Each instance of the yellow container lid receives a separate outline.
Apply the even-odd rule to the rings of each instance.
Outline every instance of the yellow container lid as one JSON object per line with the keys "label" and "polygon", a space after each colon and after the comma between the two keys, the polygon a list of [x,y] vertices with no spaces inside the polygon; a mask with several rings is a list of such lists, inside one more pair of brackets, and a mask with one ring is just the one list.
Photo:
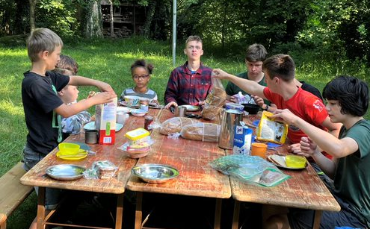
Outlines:
{"label": "yellow container lid", "polygon": [[285,160],[287,167],[294,168],[304,168],[306,166],[307,160],[306,158],[302,156],[292,155],[288,155],[285,157],[286,161]]}
{"label": "yellow container lid", "polygon": [[150,135],[150,132],[146,130],[143,128],[139,128],[134,130],[133,130],[126,133],[125,136],[126,137],[131,140],[133,141],[138,140],[145,137]]}

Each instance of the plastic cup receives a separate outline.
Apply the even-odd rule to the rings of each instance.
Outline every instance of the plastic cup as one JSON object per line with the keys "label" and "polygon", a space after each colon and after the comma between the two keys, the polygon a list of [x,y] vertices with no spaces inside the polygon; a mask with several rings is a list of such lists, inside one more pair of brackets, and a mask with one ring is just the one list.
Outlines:
{"label": "plastic cup", "polygon": [[259,156],[265,159],[266,159],[267,155],[266,157],[267,148],[267,144],[263,143],[252,143],[251,150],[251,155],[254,156]]}

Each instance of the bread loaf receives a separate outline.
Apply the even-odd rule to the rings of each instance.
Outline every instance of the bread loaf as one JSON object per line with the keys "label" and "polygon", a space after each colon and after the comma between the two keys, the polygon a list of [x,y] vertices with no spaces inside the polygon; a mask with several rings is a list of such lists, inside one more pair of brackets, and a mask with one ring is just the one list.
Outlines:
{"label": "bread loaf", "polygon": [[203,109],[202,112],[202,118],[208,120],[214,121],[214,123],[219,123],[220,118],[220,114],[223,108],[221,107],[212,106],[207,104],[206,104]]}
{"label": "bread loaf", "polygon": [[161,134],[166,135],[174,133],[179,133],[181,130],[183,126],[195,123],[198,123],[199,121],[194,119],[183,117],[174,117],[165,121],[161,124],[160,131]]}
{"label": "bread loaf", "polygon": [[192,124],[184,126],[181,131],[181,137],[185,138],[185,139],[201,141],[216,142],[218,141],[218,139],[220,132],[220,125],[215,124],[211,123],[203,123],[199,122],[199,123]]}

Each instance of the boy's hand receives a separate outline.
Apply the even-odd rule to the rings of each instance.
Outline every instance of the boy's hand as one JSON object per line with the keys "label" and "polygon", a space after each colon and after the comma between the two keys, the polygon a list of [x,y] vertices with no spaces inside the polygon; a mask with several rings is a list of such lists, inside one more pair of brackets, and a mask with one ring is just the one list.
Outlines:
{"label": "boy's hand", "polygon": [[212,73],[212,77],[219,79],[226,79],[229,75],[228,73],[220,69],[213,69]]}
{"label": "boy's hand", "polygon": [[282,120],[289,125],[294,125],[294,124],[299,118],[288,109],[280,110],[282,109],[277,109],[272,117],[272,118],[276,118]]}
{"label": "boy's hand", "polygon": [[229,97],[229,101],[233,103],[238,103],[238,100],[234,95]]}
{"label": "boy's hand", "polygon": [[261,107],[263,107],[264,103],[265,105],[263,98],[262,98],[258,96],[252,95],[250,96],[254,99],[255,103]]}
{"label": "boy's hand", "polygon": [[172,106],[176,107],[179,105],[175,102],[168,102],[170,103],[166,104],[165,108],[168,109]]}
{"label": "boy's hand", "polygon": [[99,81],[97,85],[95,86],[97,87],[101,90],[99,91],[106,92],[115,93],[112,87],[108,84],[104,82]]}
{"label": "boy's hand", "polygon": [[98,93],[89,99],[93,99],[94,100],[94,104],[100,104],[112,102],[115,97],[116,99],[116,95],[113,91],[113,93],[109,92],[100,92],[102,93]]}
{"label": "boy's hand", "polygon": [[306,156],[312,156],[319,151],[316,150],[318,149],[317,144],[312,141],[309,137],[302,137],[300,142],[301,148],[302,153]]}

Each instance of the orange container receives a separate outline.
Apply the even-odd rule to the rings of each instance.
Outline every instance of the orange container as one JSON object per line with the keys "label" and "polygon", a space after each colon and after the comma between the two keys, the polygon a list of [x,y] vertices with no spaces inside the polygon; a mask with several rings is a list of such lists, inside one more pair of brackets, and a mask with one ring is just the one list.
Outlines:
{"label": "orange container", "polygon": [[251,155],[254,156],[259,156],[265,159],[266,159],[267,144],[263,143],[252,143],[251,150]]}

